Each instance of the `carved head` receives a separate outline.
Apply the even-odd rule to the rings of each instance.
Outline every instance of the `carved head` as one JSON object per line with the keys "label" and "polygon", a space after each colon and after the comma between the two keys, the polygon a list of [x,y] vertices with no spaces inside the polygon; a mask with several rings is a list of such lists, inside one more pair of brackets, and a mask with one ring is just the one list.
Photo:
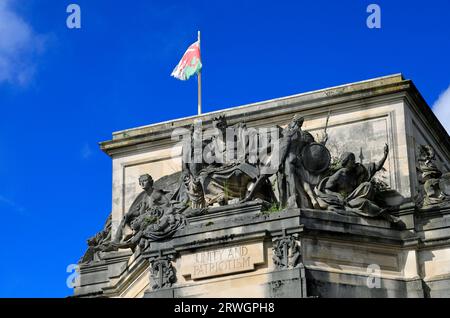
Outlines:
{"label": "carved head", "polygon": [[152,177],[148,174],[144,174],[139,177],[139,183],[142,188],[142,189],[146,190],[150,189],[153,185],[154,182],[153,181]]}
{"label": "carved head", "polygon": [[226,129],[228,127],[226,119],[224,115],[220,116],[213,119],[212,124],[213,128],[216,128],[222,131]]}
{"label": "carved head", "polygon": [[301,115],[295,114],[290,124],[288,125],[292,128],[297,127],[297,128],[301,128],[304,122],[304,117],[300,116]]}
{"label": "carved head", "polygon": [[435,152],[433,148],[431,146],[427,145],[420,145],[419,148],[419,161],[423,161],[434,160],[435,158]]}
{"label": "carved head", "polygon": [[355,166],[356,160],[355,154],[351,152],[345,152],[341,157],[341,165],[346,168],[351,168]]}

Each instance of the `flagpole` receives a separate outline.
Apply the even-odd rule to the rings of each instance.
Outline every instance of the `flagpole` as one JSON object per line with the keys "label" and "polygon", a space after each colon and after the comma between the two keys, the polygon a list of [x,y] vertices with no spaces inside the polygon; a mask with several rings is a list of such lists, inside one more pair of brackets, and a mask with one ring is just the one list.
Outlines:
{"label": "flagpole", "polygon": [[[201,70],[200,70],[197,75],[198,77],[198,115],[201,115],[202,113],[202,95],[201,76]],[[200,31],[198,31],[198,43],[200,52],[200,56],[201,58],[201,54],[200,39],[201,41]]]}

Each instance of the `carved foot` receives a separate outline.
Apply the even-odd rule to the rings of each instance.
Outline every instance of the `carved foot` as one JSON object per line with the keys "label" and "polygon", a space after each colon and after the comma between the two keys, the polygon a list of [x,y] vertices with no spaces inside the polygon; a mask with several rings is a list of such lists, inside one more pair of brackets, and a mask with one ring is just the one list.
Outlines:
{"label": "carved foot", "polygon": [[313,208],[317,210],[321,210],[321,206],[317,200],[312,200],[312,202]]}

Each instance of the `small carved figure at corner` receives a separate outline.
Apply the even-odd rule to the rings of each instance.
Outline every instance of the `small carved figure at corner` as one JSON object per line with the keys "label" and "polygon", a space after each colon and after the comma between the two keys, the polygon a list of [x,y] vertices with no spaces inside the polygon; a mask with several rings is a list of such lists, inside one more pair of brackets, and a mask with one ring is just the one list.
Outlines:
{"label": "small carved figure at corner", "polygon": [[87,264],[96,261],[100,261],[100,252],[106,251],[110,244],[111,238],[111,214],[110,214],[104,226],[103,230],[99,232],[94,236],[88,239],[87,244],[88,244],[88,248],[84,255],[79,261],[80,264]]}
{"label": "small carved figure at corner", "polygon": [[399,193],[394,190],[386,189],[379,191],[373,178],[376,173],[381,170],[388,156],[389,149],[386,143],[383,157],[378,163],[371,163],[367,166],[356,162],[355,154],[350,152],[344,153],[341,157],[341,168],[332,175],[323,179],[315,189],[318,199],[321,208],[343,214],[357,215],[374,218],[380,217],[386,219],[398,228],[404,228],[405,224],[398,218],[389,213],[394,208],[401,205],[404,199]]}
{"label": "small carved figure at corner", "polygon": [[206,207],[206,206],[203,189],[200,180],[196,177],[192,175],[185,175],[183,180],[185,185],[191,206],[192,209],[201,209]]}
{"label": "small carved figure at corner", "polygon": [[274,281],[270,283],[271,288],[275,291],[276,291],[281,288],[284,284],[283,281],[279,280],[275,281]]}
{"label": "small carved figure at corner", "polygon": [[171,255],[163,256],[161,250],[158,256],[153,258],[149,260],[150,264],[150,272],[151,276],[150,277],[151,281],[152,289],[155,290],[163,288],[170,288],[176,281],[175,269],[172,264],[173,256]]}
{"label": "small carved figure at corner", "polygon": [[301,261],[301,252],[300,243],[294,235],[286,236],[285,230],[282,237],[273,240],[273,256],[272,258],[276,269],[280,270],[283,269],[294,268],[300,265]]}
{"label": "small carved figure at corner", "polygon": [[294,238],[292,237],[291,236],[291,241],[289,245],[289,265],[291,268],[295,268],[296,267],[300,264],[301,258],[301,253],[300,242]]}
{"label": "small carved figure at corner", "polygon": [[443,174],[438,168],[435,163],[435,152],[433,148],[427,145],[421,145],[419,148],[419,165],[417,169],[421,174],[420,182],[423,186],[423,200],[421,205],[423,209],[450,205],[450,173]]}

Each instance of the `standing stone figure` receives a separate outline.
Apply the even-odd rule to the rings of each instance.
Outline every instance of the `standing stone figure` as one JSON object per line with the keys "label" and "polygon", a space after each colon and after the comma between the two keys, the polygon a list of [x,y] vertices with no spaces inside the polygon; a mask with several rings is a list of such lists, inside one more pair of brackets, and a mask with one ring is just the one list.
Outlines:
{"label": "standing stone figure", "polygon": [[212,126],[215,134],[211,137],[207,146],[207,153],[210,155],[205,158],[210,165],[217,167],[219,167],[227,163],[229,159],[227,156],[226,133],[228,126],[225,116],[220,116],[213,119]]}
{"label": "standing stone figure", "polygon": [[202,185],[200,179],[191,175],[185,175],[183,181],[186,189],[190,204],[191,209],[202,209],[206,207],[206,205]]}
{"label": "standing stone figure", "polygon": [[[302,156],[303,150],[308,146],[315,143],[314,137],[307,131],[301,129],[304,122],[304,118],[296,114],[293,119],[281,133],[280,144],[280,167],[277,174],[277,182],[279,194],[280,207],[287,207],[318,208],[320,207],[315,194],[313,188],[319,182],[319,176],[312,173],[305,168],[305,160],[315,160],[311,158],[306,158]],[[325,133],[324,140],[320,143],[322,150],[326,152],[328,157],[325,166],[329,166],[329,153],[324,145],[328,138]]]}
{"label": "standing stone figure", "polygon": [[203,155],[204,143],[202,139],[203,138],[201,125],[193,124],[190,127],[190,137],[185,141],[186,143],[183,148],[184,154],[183,152],[182,168],[183,174],[191,175],[197,177],[204,166],[203,161]]}
{"label": "standing stone figure", "polygon": [[301,128],[305,118],[295,115],[293,119],[283,131],[280,140],[280,168],[277,175],[278,187],[280,198],[280,205],[283,207],[289,206],[290,207],[299,207],[298,200],[296,176],[296,172],[298,163],[298,155],[301,151],[304,145],[301,139]]}

